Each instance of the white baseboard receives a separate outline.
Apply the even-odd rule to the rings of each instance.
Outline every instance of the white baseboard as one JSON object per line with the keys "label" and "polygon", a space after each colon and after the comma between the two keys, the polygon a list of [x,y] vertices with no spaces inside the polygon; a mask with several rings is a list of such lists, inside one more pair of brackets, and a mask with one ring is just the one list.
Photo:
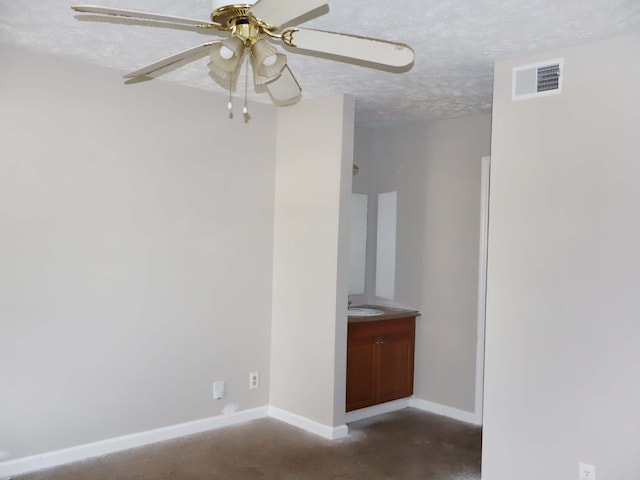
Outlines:
{"label": "white baseboard", "polygon": [[476,425],[482,425],[482,419],[478,418],[476,414],[428,401],[412,397],[397,400],[349,412],[346,415],[346,423],[349,423],[379,415],[411,407],[431,413],[448,417],[457,420]]}
{"label": "white baseboard", "polygon": [[451,407],[413,397],[409,401],[409,406],[425,411],[439,415],[445,416],[460,421],[476,425],[482,425],[482,418],[478,418],[477,414],[470,412],[461,410]]}
{"label": "white baseboard", "polygon": [[410,406],[410,398],[401,399],[392,401],[381,404],[352,411],[346,413],[346,423],[349,423],[364,419],[383,414],[388,413],[406,408]]}
{"label": "white baseboard", "polygon": [[348,428],[346,424],[335,427],[330,427],[311,420],[307,418],[281,409],[276,407],[270,406],[268,409],[269,416],[289,424],[296,427],[325,438],[332,440],[343,438],[348,435]]}
{"label": "white baseboard", "polygon": [[[221,415],[128,435],[82,445],[52,452],[0,462],[0,478],[3,478],[57,466],[167,440],[238,424],[268,416],[327,439],[334,440],[347,437],[348,429],[346,424],[335,427],[330,427],[307,418],[272,406],[266,406],[238,412],[228,415]],[[477,419],[475,414],[412,397],[366,408],[347,413],[346,418],[347,423],[406,408],[412,407],[472,424],[481,425],[483,419]]]}
{"label": "white baseboard", "polygon": [[266,406],[238,412],[228,415],[221,415],[156,429],[109,439],[42,454],[0,462],[0,478],[53,467],[90,458],[180,437],[242,423],[268,416],[269,410]]}

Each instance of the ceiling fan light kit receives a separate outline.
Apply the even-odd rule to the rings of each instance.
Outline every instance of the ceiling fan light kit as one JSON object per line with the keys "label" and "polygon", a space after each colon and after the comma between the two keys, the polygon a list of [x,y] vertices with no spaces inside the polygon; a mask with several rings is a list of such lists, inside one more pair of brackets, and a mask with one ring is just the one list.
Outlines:
{"label": "ceiling fan light kit", "polygon": [[259,39],[254,44],[250,53],[256,79],[260,79],[261,83],[265,83],[269,81],[273,80],[279,76],[286,65],[286,55],[277,52],[265,39]]}
{"label": "ceiling fan light kit", "polygon": [[[377,39],[326,31],[290,27],[280,31],[281,25],[291,22],[299,17],[328,4],[328,0],[259,0],[252,5],[246,4],[220,5],[211,12],[210,21],[206,21],[165,15],[95,6],[72,6],[73,10],[84,13],[126,17],[146,21],[155,26],[170,24],[188,25],[199,31],[215,30],[229,33],[228,37],[220,41],[205,43],[170,56],[127,74],[125,78],[148,78],[153,74],[164,74],[168,67],[193,61],[209,54],[209,74],[224,86],[228,85],[231,94],[232,84],[236,82],[245,50],[249,58],[253,72],[254,85],[267,91],[275,105],[284,106],[296,103],[301,97],[301,88],[287,64],[287,57],[268,42],[266,38],[277,40],[300,53],[323,53],[337,60],[356,60],[365,62],[373,67],[388,67],[397,68],[410,67],[414,60],[414,51],[404,44]],[[220,0],[215,0],[216,6],[220,4]],[[246,94],[245,90],[245,110],[246,114]]]}
{"label": "ceiling fan light kit", "polygon": [[209,55],[211,60],[208,65],[211,71],[222,78],[227,79],[235,72],[239,64],[243,54],[244,46],[243,42],[237,37],[231,37],[213,44]]}

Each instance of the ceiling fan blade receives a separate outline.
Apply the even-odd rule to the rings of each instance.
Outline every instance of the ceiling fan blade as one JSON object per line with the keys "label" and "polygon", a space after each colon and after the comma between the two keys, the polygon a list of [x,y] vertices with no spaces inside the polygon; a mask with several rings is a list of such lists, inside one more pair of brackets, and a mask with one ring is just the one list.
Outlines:
{"label": "ceiling fan blade", "polygon": [[83,13],[91,13],[125,17],[174,23],[197,26],[215,27],[218,25],[207,21],[156,14],[150,13],[96,6],[81,5],[70,7],[74,10]]}
{"label": "ceiling fan blade", "polygon": [[250,12],[257,18],[262,20],[270,25],[278,27],[313,10],[328,4],[328,0],[259,0],[250,8]]}
{"label": "ceiling fan blade", "polygon": [[301,49],[369,62],[392,67],[406,67],[414,61],[415,53],[408,45],[379,39],[363,37],[333,32],[309,29],[299,29],[293,28],[283,31],[283,42],[287,45]]}
{"label": "ceiling fan blade", "polygon": [[271,82],[265,84],[266,87],[274,103],[279,106],[284,106],[296,103],[300,98],[302,91],[297,81],[290,70],[288,66],[285,66],[280,76]]}
{"label": "ceiling fan blade", "polygon": [[205,56],[209,53],[210,49],[216,42],[210,42],[185,50],[174,55],[170,56],[148,65],[140,69],[124,75],[125,78],[134,78],[148,75],[159,70],[167,67],[183,60],[194,61]]}

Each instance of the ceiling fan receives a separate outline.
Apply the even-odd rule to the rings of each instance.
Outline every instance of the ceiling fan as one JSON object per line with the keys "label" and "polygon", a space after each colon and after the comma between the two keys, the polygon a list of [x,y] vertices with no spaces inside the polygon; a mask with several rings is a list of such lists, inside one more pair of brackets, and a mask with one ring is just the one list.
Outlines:
{"label": "ceiling fan", "polygon": [[[125,75],[128,79],[147,79],[173,68],[209,55],[209,75],[221,85],[228,86],[230,91],[239,74],[242,59],[246,53],[252,67],[254,86],[266,89],[275,105],[282,106],[296,103],[301,97],[301,88],[288,66],[286,56],[275,49],[267,39],[280,40],[284,45],[308,54],[318,53],[327,55],[333,59],[346,61],[355,60],[373,67],[389,67],[398,71],[411,65],[414,60],[414,51],[407,45],[399,43],[347,34],[294,27],[281,28],[302,16],[327,5],[329,0],[258,0],[253,4],[241,4],[223,5],[228,0],[214,0],[215,9],[211,12],[209,21],[97,6],[71,6],[73,10],[84,13],[128,18],[157,26],[188,28],[203,32],[219,31],[230,33],[223,40],[204,43],[162,59]],[[247,114],[246,95],[243,113]],[[228,108],[232,108],[230,98]]]}

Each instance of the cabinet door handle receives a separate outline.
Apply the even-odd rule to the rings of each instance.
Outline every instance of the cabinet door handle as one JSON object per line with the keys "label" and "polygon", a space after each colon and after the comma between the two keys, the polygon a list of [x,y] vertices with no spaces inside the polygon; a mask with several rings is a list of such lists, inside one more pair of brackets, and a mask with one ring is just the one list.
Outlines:
{"label": "cabinet door handle", "polygon": [[377,346],[378,345],[382,345],[384,344],[384,340],[380,339],[375,342]]}

